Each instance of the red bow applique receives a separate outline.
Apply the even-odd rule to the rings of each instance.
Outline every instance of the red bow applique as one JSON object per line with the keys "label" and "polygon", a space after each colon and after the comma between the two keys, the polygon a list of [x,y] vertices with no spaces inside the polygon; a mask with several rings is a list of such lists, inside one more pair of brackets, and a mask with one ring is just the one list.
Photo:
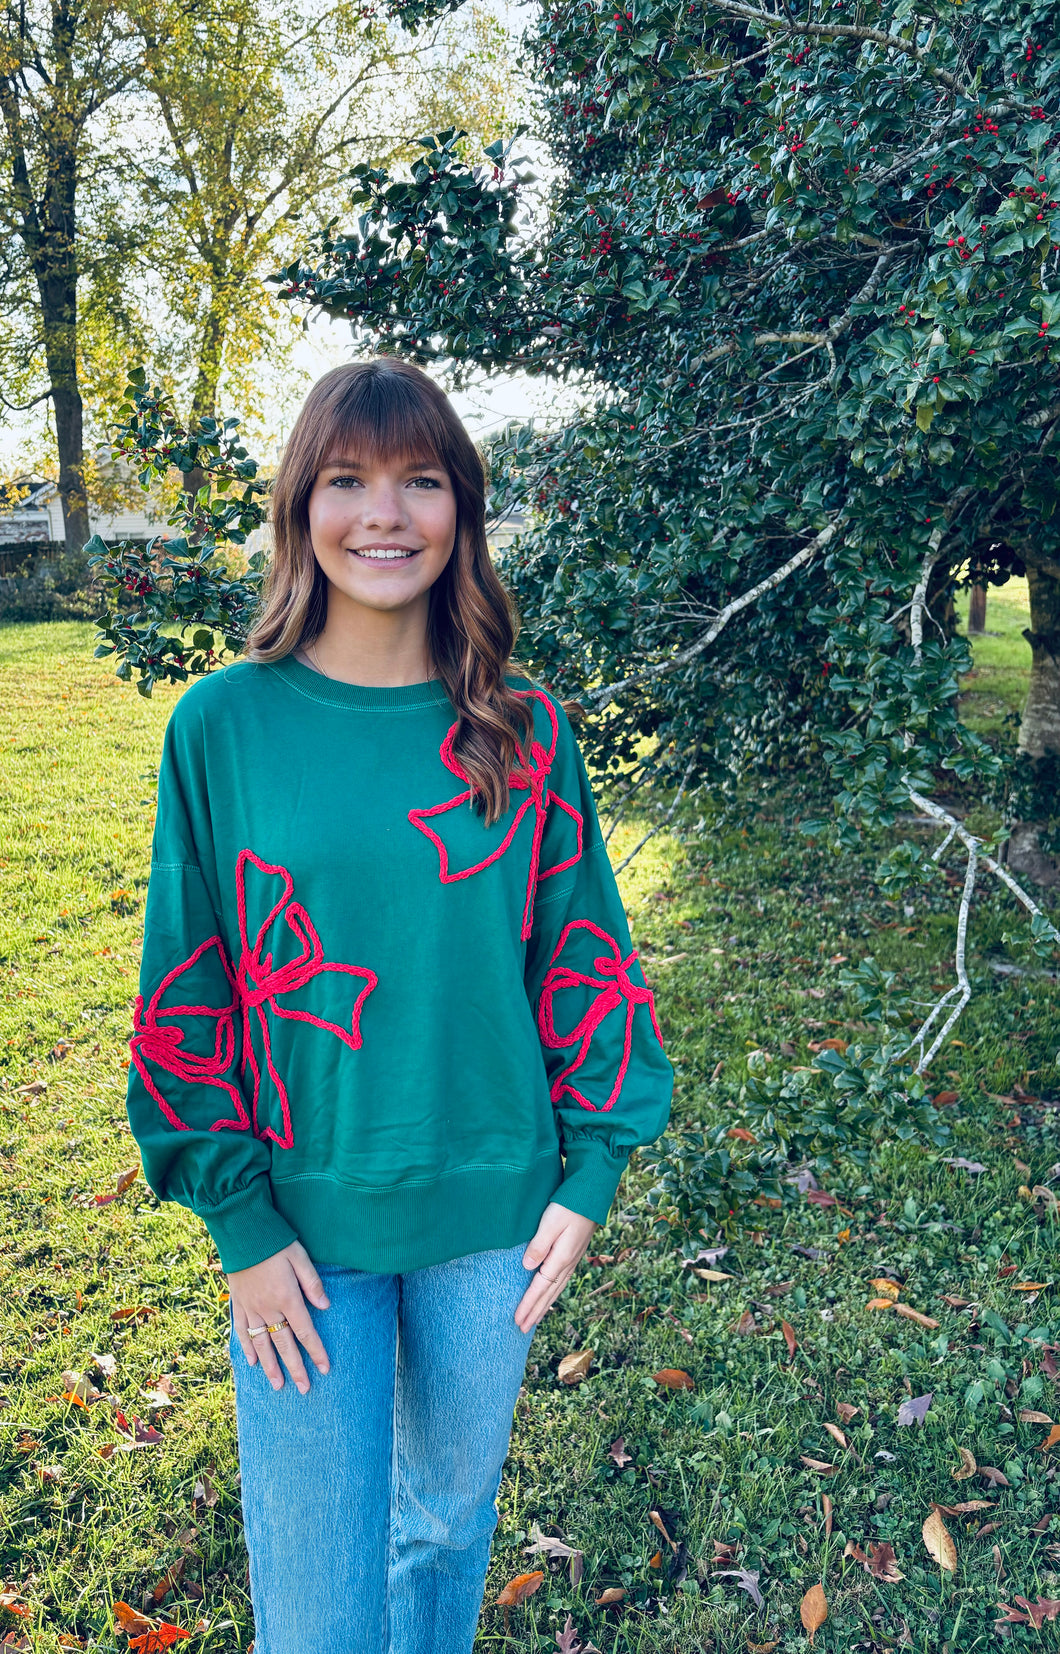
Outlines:
{"label": "red bow applique", "polygon": [[[238,988],[220,936],[213,936],[198,946],[190,958],[169,972],[146,1004],[139,994],[134,1005],[134,1034],[129,1043],[131,1056],[146,1088],[176,1129],[194,1129],[181,1119],[158,1089],[146,1064],[152,1063],[190,1085],[210,1085],[227,1092],[235,1106],[237,1119],[217,1119],[209,1129],[247,1130],[251,1124],[238,1086],[222,1078],[233,1062],[235,1051],[234,1015],[238,1002]],[[232,995],[226,1005],[160,1005],[167,989],[215,947]],[[178,1024],[183,1017],[215,1018],[214,1049],[206,1056],[184,1049],[185,1029]]]}
{"label": "red bow applique", "polygon": [[[253,1130],[254,1135],[289,1149],[293,1144],[288,1093],[283,1079],[274,1066],[268,1012],[285,1019],[301,1020],[339,1036],[353,1051],[361,1047],[360,1014],[365,1000],[378,984],[377,974],[367,968],[324,961],[322,942],[303,904],[291,900],[295,885],[288,869],[264,861],[245,848],[236,861],[236,888],[242,956],[234,970],[219,935],[200,944],[189,958],[168,973],[145,1007],[142,996],[136,999],[131,1055],[147,1089],[172,1125],[183,1130],[194,1129],[180,1118],[155,1085],[145,1064],[147,1060],[189,1085],[209,1084],[225,1091],[234,1102],[237,1119],[217,1119],[208,1129]],[[366,979],[353,1005],[349,1027],[344,1027],[308,1012],[281,1005],[278,998],[303,988],[325,972],[341,972]],[[167,989],[214,947],[233,994],[228,1004],[160,1006]],[[271,879],[280,878],[282,887],[251,942],[247,916],[246,863]],[[258,1131],[261,1067],[255,1047],[255,1030],[262,1047],[265,1067],[281,1101],[284,1136],[280,1137],[270,1126]],[[173,1021],[184,1017],[215,1018],[214,1050],[205,1056],[183,1049],[186,1030]],[[233,1065],[236,1047],[234,1019],[237,1008],[242,1014],[243,1052],[240,1074],[253,1074],[253,1118],[248,1117],[240,1087],[223,1077]],[[275,953],[293,937],[299,949],[295,957],[276,965]]]}
{"label": "red bow applique", "polygon": [[[537,1024],[543,1045],[556,1051],[578,1045],[574,1060],[555,1078],[551,1090],[553,1104],[570,1095],[585,1109],[602,1112],[610,1109],[621,1094],[631,1054],[634,1018],[637,1006],[647,1006],[656,1037],[662,1042],[650,989],[630,980],[629,970],[637,956],[636,949],[624,958],[616,940],[589,920],[574,920],[565,927],[553,953],[541,989]],[[624,1007],[624,1048],[611,1092],[604,1104],[594,1104],[575,1086],[567,1082],[588,1059],[595,1034],[607,1018]],[[593,975],[570,964],[556,964],[572,935],[587,933],[611,950],[592,959]],[[570,989],[579,990],[579,1003],[586,989],[593,995],[590,1005],[567,1035],[558,1033],[555,1024],[555,997]],[[584,957],[585,948],[575,946],[575,955]]]}
{"label": "red bow applique", "polygon": [[[247,848],[239,853],[236,869],[237,902],[242,953],[235,974],[243,1018],[243,1054],[241,1073],[249,1066],[253,1075],[253,1115],[255,1136],[270,1138],[286,1149],[293,1145],[287,1087],[273,1065],[268,1010],[281,1018],[299,1020],[338,1035],[353,1051],[361,1047],[360,1014],[365,1000],[378,984],[377,974],[366,967],[324,961],[321,939],[303,905],[291,900],[295,885],[288,869],[264,862]],[[325,972],[341,972],[366,979],[354,1003],[349,1029],[305,1011],[280,1006],[277,997],[297,991]],[[246,865],[248,861],[263,874],[282,879],[283,887],[251,942],[248,929],[246,893]],[[261,1076],[254,1040],[255,1024],[261,1040],[266,1068],[281,1101],[284,1132],[282,1139],[269,1126],[258,1132],[257,1115]],[[284,939],[282,931],[272,929],[282,922],[300,946],[298,956],[277,966],[273,955]]]}
{"label": "red bow applique", "polygon": [[[408,819],[433,842],[439,854],[441,883],[449,884],[475,875],[499,860],[510,847],[524,819],[531,812],[533,816],[533,831],[526,897],[522,918],[521,938],[526,941],[532,933],[534,900],[537,883],[575,864],[582,854],[583,816],[549,788],[548,781],[558,742],[558,721],[552,703],[538,691],[512,691],[521,698],[539,700],[545,708],[551,725],[551,740],[547,748],[533,737],[528,765],[518,765],[509,775],[512,791],[526,791],[527,797],[520,803],[500,844],[481,860],[465,868],[451,871],[447,846],[428,821],[468,804],[473,794],[470,785],[463,792],[445,802],[430,807],[410,810]],[[542,839],[550,807],[559,809],[575,822],[577,837],[575,854],[543,870],[540,865]],[[469,777],[452,751],[457,726],[454,722],[443,742],[439,753],[445,766],[462,781],[469,782]]]}

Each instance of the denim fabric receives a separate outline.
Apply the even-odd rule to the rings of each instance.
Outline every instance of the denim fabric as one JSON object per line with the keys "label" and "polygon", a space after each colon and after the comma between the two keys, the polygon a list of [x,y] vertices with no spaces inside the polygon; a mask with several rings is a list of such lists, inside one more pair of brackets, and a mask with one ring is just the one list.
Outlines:
{"label": "denim fabric", "polygon": [[303,1350],[310,1391],[301,1396],[280,1360],[285,1384],[275,1391],[260,1365],[249,1366],[230,1321],[243,1513],[256,1632],[254,1654],[303,1654],[314,1648],[333,1654],[471,1654],[497,1518],[496,1499],[533,1332],[521,1333],[513,1314],[534,1273],[521,1263],[529,1238],[515,1247],[481,1252],[399,1275],[318,1265],[331,1307],[306,1306],[330,1357],[330,1372],[321,1375]]}

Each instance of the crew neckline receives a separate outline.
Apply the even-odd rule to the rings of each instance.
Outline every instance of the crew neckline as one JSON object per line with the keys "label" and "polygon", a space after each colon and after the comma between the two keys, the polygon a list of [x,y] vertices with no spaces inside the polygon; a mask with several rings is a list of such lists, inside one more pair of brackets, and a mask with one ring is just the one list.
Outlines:
{"label": "crew neckline", "polygon": [[292,688],[311,699],[327,704],[359,710],[408,710],[439,705],[449,698],[443,684],[435,680],[393,687],[359,685],[328,678],[297,660],[293,653],[267,664]]}

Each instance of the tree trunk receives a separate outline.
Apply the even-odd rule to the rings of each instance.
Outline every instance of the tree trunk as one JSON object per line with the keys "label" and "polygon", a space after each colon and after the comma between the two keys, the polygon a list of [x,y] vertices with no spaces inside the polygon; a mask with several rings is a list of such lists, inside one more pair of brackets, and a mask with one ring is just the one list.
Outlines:
{"label": "tree trunk", "polygon": [[[1060,579],[1028,564],[1027,571],[1032,626],[1023,632],[1032,648],[1031,676],[1019,734],[1019,749],[1035,762],[1060,756]],[[1044,886],[1060,884],[1060,857],[1046,853],[1041,847],[1038,827],[1033,823],[1019,823],[1014,829],[1008,845],[1008,862],[1014,871],[1022,872]]]}
{"label": "tree trunk", "polygon": [[977,582],[970,587],[967,632],[968,636],[981,636],[985,632],[987,605],[987,587],[985,583]]}
{"label": "tree trunk", "polygon": [[[211,301],[200,342],[197,375],[190,408],[189,429],[194,434],[202,419],[215,416],[217,390],[220,376],[226,329],[227,312],[221,314],[222,306],[217,293],[222,281],[216,276],[210,287]],[[206,479],[202,467],[197,467],[183,475],[183,490],[192,499]]]}

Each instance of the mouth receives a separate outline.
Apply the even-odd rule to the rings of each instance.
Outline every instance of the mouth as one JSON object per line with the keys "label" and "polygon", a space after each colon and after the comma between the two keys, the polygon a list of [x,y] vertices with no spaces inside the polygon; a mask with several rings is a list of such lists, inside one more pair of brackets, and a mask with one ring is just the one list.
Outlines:
{"label": "mouth", "polygon": [[419,554],[420,548],[411,548],[395,546],[378,546],[380,547],[346,548],[349,553],[361,560],[377,562],[393,562],[410,560]]}

